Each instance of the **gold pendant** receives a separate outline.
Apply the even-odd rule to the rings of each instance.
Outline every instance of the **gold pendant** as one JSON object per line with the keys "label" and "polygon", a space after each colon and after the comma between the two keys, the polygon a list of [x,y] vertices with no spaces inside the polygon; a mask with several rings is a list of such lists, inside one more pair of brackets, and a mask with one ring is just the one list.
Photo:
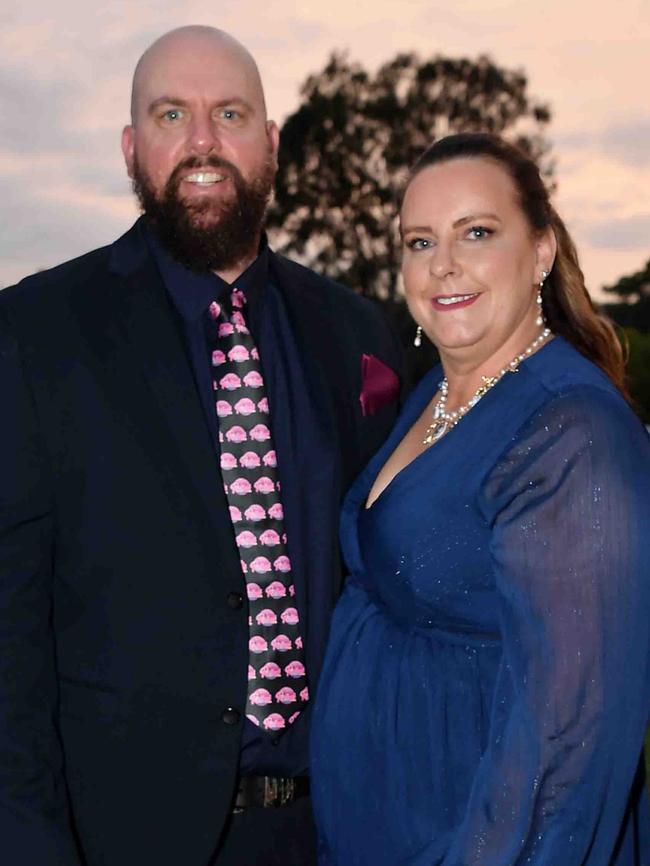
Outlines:
{"label": "gold pendant", "polygon": [[433,422],[428,428],[425,434],[425,438],[423,440],[423,444],[430,445],[438,441],[448,430],[448,423],[444,418],[440,418],[433,421]]}

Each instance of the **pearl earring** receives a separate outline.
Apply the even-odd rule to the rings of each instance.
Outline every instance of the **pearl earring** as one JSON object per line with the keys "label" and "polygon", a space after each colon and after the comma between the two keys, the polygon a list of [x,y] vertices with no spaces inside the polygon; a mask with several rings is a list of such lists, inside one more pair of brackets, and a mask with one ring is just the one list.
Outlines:
{"label": "pearl earring", "polygon": [[418,348],[422,345],[422,327],[418,325],[416,331],[413,343],[414,346]]}
{"label": "pearl earring", "polygon": [[542,327],[545,323],[543,308],[542,288],[548,275],[548,271],[542,270],[536,300],[538,307],[538,314],[536,320],[536,326]]}

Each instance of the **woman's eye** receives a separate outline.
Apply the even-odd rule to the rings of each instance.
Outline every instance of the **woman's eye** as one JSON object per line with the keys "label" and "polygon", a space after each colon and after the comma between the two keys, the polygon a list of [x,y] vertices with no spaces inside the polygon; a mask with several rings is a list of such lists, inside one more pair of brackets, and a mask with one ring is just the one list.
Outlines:
{"label": "woman's eye", "polygon": [[423,238],[413,238],[406,241],[406,245],[408,249],[415,250],[420,250],[427,249],[431,247],[431,241],[427,239]]}
{"label": "woman's eye", "polygon": [[479,226],[474,226],[469,230],[468,235],[469,239],[478,240],[483,239],[490,236],[493,232],[491,230],[485,227]]}

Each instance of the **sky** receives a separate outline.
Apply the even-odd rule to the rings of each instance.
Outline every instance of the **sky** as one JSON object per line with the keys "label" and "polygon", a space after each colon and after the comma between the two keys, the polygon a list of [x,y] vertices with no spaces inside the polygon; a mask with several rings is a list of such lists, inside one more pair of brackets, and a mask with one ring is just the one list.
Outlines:
{"label": "sky", "polygon": [[243,0],[226,4],[204,0],[57,0],[26,0],[21,4],[3,4],[0,20],[0,288],[29,274],[115,240],[138,216],[119,147],[121,129],[128,120],[130,78],[141,52],[163,32],[181,25],[199,23],[227,29],[250,49],[260,65],[270,115],[281,123],[299,104],[299,87],[308,75],[321,69],[333,50],[344,50],[371,71],[401,51],[417,51],[423,59],[437,54],[474,58],[486,52],[500,66],[523,69],[529,79],[529,94],[549,104],[554,115],[548,131],[556,161],[556,205],[576,240],[588,286],[597,299],[601,288],[642,267],[650,257],[650,0],[621,0],[605,5],[586,0],[458,0],[433,3],[422,0],[305,0],[295,6],[285,0]]}

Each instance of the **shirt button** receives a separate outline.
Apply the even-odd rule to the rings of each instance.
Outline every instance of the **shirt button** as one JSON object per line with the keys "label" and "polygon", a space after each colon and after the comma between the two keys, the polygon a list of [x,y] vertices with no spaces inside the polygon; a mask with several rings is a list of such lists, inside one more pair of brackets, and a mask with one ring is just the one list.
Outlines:
{"label": "shirt button", "polygon": [[228,607],[234,610],[241,609],[243,605],[243,594],[236,592],[231,592],[227,595],[227,599],[226,599]]}
{"label": "shirt button", "polygon": [[228,725],[232,726],[236,725],[239,721],[240,715],[239,711],[231,707],[227,707],[222,713],[221,717],[223,722]]}

